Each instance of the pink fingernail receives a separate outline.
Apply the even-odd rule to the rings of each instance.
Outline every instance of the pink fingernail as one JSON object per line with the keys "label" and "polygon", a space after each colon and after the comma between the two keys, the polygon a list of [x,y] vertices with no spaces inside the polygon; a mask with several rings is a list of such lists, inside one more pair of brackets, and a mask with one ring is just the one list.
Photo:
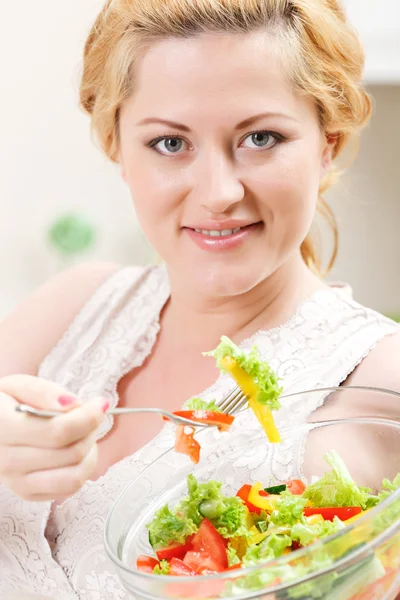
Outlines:
{"label": "pink fingernail", "polygon": [[74,397],[70,396],[62,396],[58,398],[58,402],[61,406],[65,407],[70,406],[76,403],[76,399]]}
{"label": "pink fingernail", "polygon": [[106,413],[110,406],[110,402],[107,400],[105,400],[103,404],[103,405],[102,409],[104,413]]}

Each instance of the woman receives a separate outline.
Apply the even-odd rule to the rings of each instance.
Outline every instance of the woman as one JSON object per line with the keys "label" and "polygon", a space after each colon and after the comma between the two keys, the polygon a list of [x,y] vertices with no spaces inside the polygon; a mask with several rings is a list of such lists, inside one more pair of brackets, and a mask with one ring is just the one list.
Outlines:
{"label": "woman", "polygon": [[[103,552],[102,525],[113,500],[141,469],[173,442],[170,428],[161,432],[158,419],[126,418],[114,422],[104,414],[109,406],[158,406],[174,411],[193,395],[219,400],[232,384],[227,377],[218,378],[214,363],[200,354],[216,346],[222,333],[246,347],[255,343],[281,377],[286,391],[348,383],[399,388],[398,361],[400,342],[398,326],[321,281],[319,263],[310,232],[317,209],[334,222],[321,196],[334,175],[333,161],[369,119],[371,103],[361,84],[363,50],[336,0],[109,0],[96,22],[86,44],[81,92],[82,107],[91,115],[93,127],[107,156],[120,165],[122,177],[130,188],[141,227],[165,263],[159,267],[121,269],[111,264],[85,264],[63,274],[30,297],[1,325],[0,502],[3,527],[0,538],[1,588],[5,591],[20,589],[64,599],[127,598]],[[63,410],[67,414],[51,422],[20,416],[13,410],[17,402]],[[317,406],[287,406],[277,421],[306,420]],[[287,464],[285,475],[294,475],[298,464]]]}

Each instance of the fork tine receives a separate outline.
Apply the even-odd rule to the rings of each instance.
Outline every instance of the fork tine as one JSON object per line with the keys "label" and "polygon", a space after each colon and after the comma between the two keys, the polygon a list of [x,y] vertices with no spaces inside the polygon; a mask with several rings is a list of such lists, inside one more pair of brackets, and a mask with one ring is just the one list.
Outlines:
{"label": "fork tine", "polygon": [[233,414],[237,412],[247,403],[247,399],[239,387],[236,386],[233,390],[224,397],[219,405],[219,407],[224,413],[229,414]]}

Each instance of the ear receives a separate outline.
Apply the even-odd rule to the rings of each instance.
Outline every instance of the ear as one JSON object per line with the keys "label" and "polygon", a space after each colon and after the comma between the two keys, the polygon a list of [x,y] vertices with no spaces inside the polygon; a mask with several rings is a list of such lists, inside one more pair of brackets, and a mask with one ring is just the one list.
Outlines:
{"label": "ear", "polygon": [[327,134],[325,137],[325,141],[323,149],[321,164],[321,178],[323,178],[331,169],[334,152],[337,142],[338,138],[337,134]]}

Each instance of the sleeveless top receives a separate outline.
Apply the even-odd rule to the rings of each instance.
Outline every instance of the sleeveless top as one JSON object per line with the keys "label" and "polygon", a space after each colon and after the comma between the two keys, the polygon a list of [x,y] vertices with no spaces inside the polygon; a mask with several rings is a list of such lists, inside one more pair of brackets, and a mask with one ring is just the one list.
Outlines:
{"label": "sleeveless top", "polygon": [[[118,462],[96,481],[89,481],[72,497],[57,506],[23,501],[0,485],[0,592],[24,591],[47,596],[55,600],[127,600],[131,597],[123,588],[104,549],[103,536],[105,521],[112,504],[133,479],[150,463],[174,444],[174,428],[167,424],[159,435],[134,454]],[[133,369],[140,366],[151,352],[160,328],[160,313],[170,295],[169,283],[166,268],[162,265],[145,268],[127,267],[118,271],[99,287],[75,319],[63,337],[42,363],[38,376],[55,381],[83,399],[101,396],[108,398],[112,407],[118,404],[117,385],[121,378]],[[383,337],[399,330],[398,325],[379,314],[356,303],[344,289],[329,287],[319,290],[299,306],[295,314],[286,324],[271,330],[261,330],[240,345],[244,349],[257,345],[263,359],[267,360],[281,379],[285,392],[340,385]],[[264,460],[277,480],[298,478],[301,471],[301,450],[283,443],[275,446],[268,445]],[[277,424],[302,423],[325,400],[323,393],[319,398],[312,397],[308,402],[287,402],[276,415]],[[229,376],[222,374],[212,386],[199,395],[206,400],[220,400],[233,384]],[[100,439],[112,428],[113,418],[107,415],[97,434]],[[253,414],[245,410],[240,427],[256,427]]]}

